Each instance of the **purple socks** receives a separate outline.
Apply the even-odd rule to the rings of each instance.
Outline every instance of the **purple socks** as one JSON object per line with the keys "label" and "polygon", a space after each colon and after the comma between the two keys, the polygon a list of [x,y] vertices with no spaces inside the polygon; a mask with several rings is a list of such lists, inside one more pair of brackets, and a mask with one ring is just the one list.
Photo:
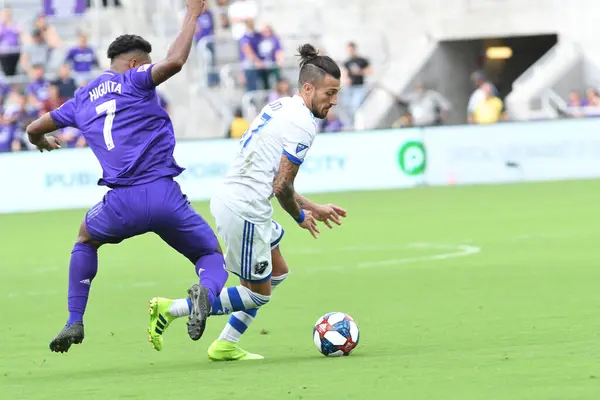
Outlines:
{"label": "purple socks", "polygon": [[223,255],[215,252],[215,253],[201,257],[196,263],[196,272],[200,279],[200,284],[208,289],[209,293],[209,300],[211,305],[213,304],[214,300],[219,294],[223,288],[228,278],[228,274],[224,267],[225,263]]}
{"label": "purple socks", "polygon": [[72,251],[69,269],[68,304],[69,316],[67,324],[69,326],[75,322],[83,322],[83,316],[85,312],[92,281],[96,275],[98,267],[98,263],[97,248],[88,244],[80,243],[76,243]]}
{"label": "purple socks", "polygon": [[[83,317],[86,307],[92,282],[97,273],[98,265],[98,261],[97,248],[88,244],[76,243],[72,251],[69,269],[68,303],[69,317],[67,325],[71,325],[75,322],[83,322]],[[224,267],[225,262],[223,256],[217,252],[213,254],[201,257],[196,263],[196,271],[200,279],[200,284],[208,289],[210,303],[212,304],[223,288],[228,278],[228,274]]]}

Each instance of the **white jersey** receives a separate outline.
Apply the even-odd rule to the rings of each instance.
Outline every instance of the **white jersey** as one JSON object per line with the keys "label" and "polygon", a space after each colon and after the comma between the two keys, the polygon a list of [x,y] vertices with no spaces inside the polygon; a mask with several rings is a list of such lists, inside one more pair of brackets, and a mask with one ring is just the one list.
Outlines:
{"label": "white jersey", "polygon": [[249,222],[259,223],[272,219],[273,210],[270,201],[273,196],[273,182],[279,168],[282,155],[287,156],[290,161],[298,165],[302,163],[315,138],[317,129],[316,120],[300,96],[282,98],[265,106],[259,115],[252,123],[240,142],[240,149],[225,179],[215,193],[215,197],[229,209]]}

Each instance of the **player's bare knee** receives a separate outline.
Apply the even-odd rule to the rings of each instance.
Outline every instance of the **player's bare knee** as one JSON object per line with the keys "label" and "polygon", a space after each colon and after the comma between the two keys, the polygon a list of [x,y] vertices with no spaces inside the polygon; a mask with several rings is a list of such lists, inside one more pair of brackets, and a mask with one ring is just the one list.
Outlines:
{"label": "player's bare knee", "polygon": [[273,277],[279,277],[277,276],[287,275],[289,272],[289,268],[288,270],[287,264],[283,264],[280,268],[273,268]]}
{"label": "player's bare knee", "polygon": [[86,225],[85,220],[80,224],[80,229],[78,235],[77,242],[87,244],[95,247],[98,248],[101,246],[101,243],[93,239],[89,232],[88,231]]}

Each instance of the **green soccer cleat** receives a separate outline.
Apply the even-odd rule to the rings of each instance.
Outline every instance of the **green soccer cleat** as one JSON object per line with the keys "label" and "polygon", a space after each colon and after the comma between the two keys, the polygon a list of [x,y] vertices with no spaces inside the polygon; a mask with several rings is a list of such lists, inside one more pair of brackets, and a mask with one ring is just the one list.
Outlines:
{"label": "green soccer cleat", "polygon": [[240,348],[238,344],[222,340],[215,340],[208,349],[208,358],[213,361],[231,361],[256,360],[265,359],[262,355],[250,353]]}
{"label": "green soccer cleat", "polygon": [[149,301],[149,310],[150,318],[148,328],[148,340],[152,345],[155,350],[160,351],[162,350],[163,342],[163,334],[172,321],[177,319],[168,311],[175,300],[164,298],[156,297]]}

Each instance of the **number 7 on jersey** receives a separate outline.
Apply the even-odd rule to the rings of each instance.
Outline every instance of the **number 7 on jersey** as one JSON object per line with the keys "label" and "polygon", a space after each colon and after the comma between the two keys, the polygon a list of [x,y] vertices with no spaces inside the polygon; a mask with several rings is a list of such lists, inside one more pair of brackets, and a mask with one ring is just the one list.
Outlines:
{"label": "number 7 on jersey", "polygon": [[98,115],[106,113],[106,117],[104,122],[103,133],[104,138],[106,146],[109,151],[113,149],[115,146],[112,135],[112,129],[116,111],[117,109],[116,101],[115,99],[103,103],[96,107],[96,112]]}

